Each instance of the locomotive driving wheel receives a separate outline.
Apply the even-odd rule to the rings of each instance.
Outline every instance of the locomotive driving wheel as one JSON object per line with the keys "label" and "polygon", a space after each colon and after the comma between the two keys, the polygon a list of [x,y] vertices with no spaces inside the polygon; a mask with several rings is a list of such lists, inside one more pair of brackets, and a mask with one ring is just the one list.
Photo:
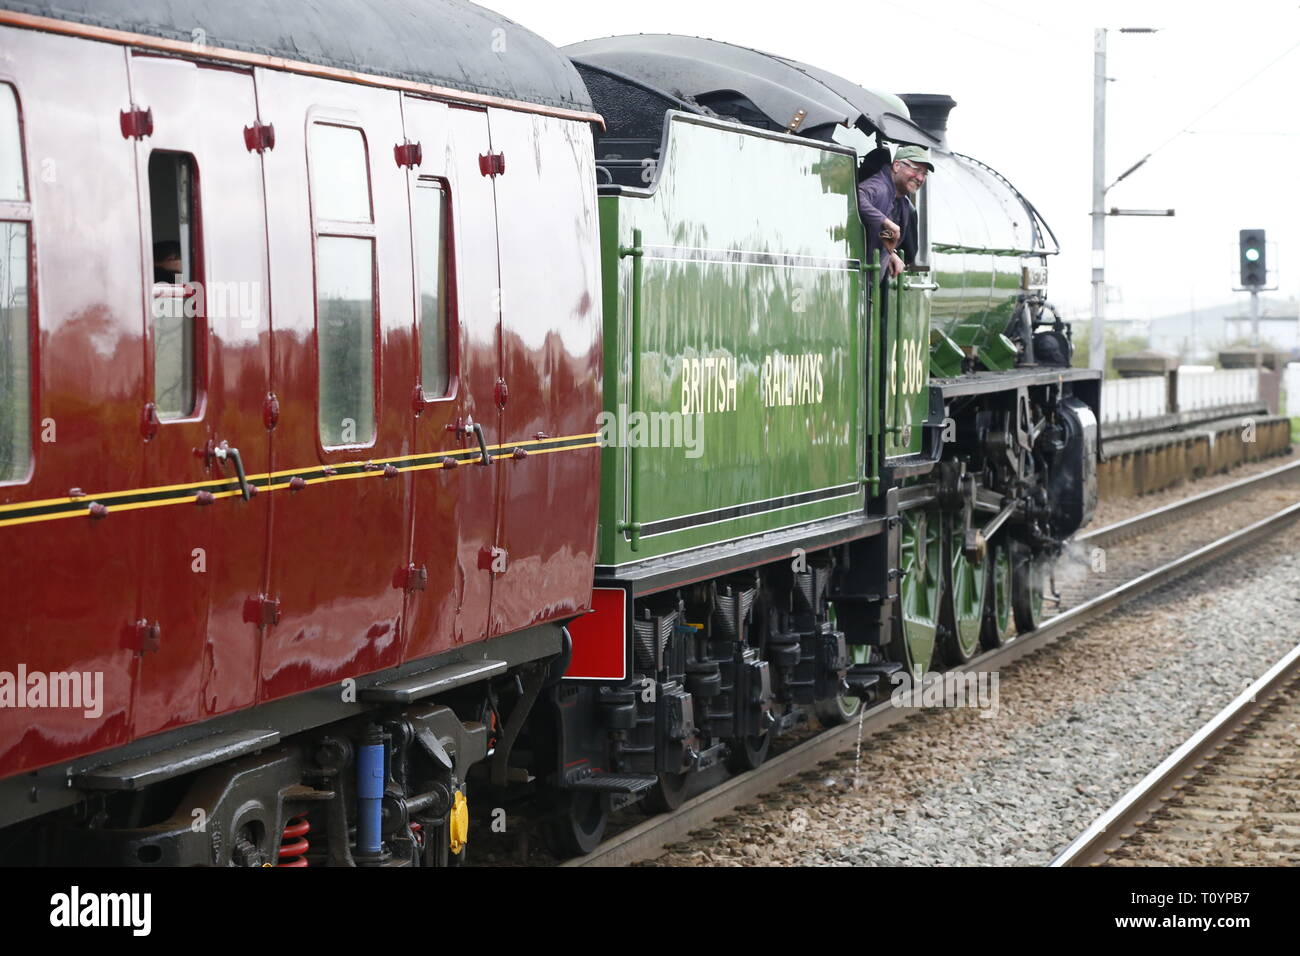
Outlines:
{"label": "locomotive driving wheel", "polygon": [[1023,634],[1033,631],[1041,624],[1043,616],[1045,565],[1041,558],[1037,560],[1029,546],[1021,542],[1011,541],[1010,550],[1012,603],[1017,632]]}
{"label": "locomotive driving wheel", "polygon": [[903,664],[909,675],[915,677],[931,667],[938,628],[940,603],[943,595],[942,532],[937,514],[918,509],[901,514],[899,604],[901,613],[894,616],[893,635],[890,646],[892,659]]}
{"label": "locomotive driving wheel", "polygon": [[990,552],[985,562],[987,575],[985,612],[981,637],[984,647],[991,649],[1001,646],[1012,638],[1012,571],[1010,549],[1004,536],[990,547]]}
{"label": "locomotive driving wheel", "polygon": [[948,578],[946,592],[948,599],[944,603],[944,649],[950,663],[963,664],[972,659],[979,651],[985,604],[988,554],[978,563],[966,556],[963,550],[964,538],[964,524],[959,515],[952,515],[948,522],[949,532],[946,536]]}

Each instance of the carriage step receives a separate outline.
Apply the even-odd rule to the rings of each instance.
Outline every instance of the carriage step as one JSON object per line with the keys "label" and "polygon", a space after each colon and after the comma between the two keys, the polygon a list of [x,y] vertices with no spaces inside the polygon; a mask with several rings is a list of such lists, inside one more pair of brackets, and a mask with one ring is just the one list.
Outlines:
{"label": "carriage step", "polygon": [[650,790],[657,782],[657,776],[642,774],[620,774],[597,772],[573,781],[568,784],[569,789],[598,791],[622,794],[639,794]]}
{"label": "carriage step", "polygon": [[94,790],[140,791],[153,784],[197,771],[234,758],[262,750],[279,742],[280,732],[269,729],[251,729],[216,734],[151,754],[84,771],[75,776],[74,783],[77,787]]}
{"label": "carriage step", "polygon": [[479,682],[506,672],[508,668],[508,662],[484,659],[460,662],[416,673],[362,689],[360,695],[363,701],[369,702],[406,704],[471,683]]}

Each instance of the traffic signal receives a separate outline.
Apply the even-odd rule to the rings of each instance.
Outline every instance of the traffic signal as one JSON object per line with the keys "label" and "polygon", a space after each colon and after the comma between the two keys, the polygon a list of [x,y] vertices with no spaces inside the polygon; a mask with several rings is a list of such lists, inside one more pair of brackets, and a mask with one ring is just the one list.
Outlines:
{"label": "traffic signal", "polygon": [[1265,231],[1261,229],[1245,229],[1239,231],[1240,265],[1240,277],[1242,285],[1248,287],[1262,287],[1267,281]]}

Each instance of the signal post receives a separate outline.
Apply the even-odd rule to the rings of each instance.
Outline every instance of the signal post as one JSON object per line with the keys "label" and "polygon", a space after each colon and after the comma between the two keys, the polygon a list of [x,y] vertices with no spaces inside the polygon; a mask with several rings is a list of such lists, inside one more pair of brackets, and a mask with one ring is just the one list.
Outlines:
{"label": "signal post", "polygon": [[1241,286],[1233,291],[1249,291],[1251,298],[1250,312],[1251,322],[1251,342],[1254,347],[1260,347],[1260,317],[1259,292],[1266,287],[1267,271],[1265,229],[1244,229],[1239,231],[1239,269]]}

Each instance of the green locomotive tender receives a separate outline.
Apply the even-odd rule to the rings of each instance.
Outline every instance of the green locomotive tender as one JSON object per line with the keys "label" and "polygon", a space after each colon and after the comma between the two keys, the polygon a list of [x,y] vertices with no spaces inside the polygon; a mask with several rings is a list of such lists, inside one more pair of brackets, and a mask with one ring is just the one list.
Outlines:
{"label": "green locomotive tender", "polygon": [[[1038,623],[1047,568],[1065,539],[1088,520],[1096,503],[1098,374],[1070,367],[1070,333],[1045,303],[1045,262],[1056,243],[1034,208],[994,171],[946,148],[947,96],[900,97],[871,92],[813,67],[705,39],[639,35],[586,42],[567,48],[608,126],[597,138],[604,296],[605,399],[595,612],[572,624],[573,661],[551,698],[557,729],[553,771],[560,798],[553,831],[558,850],[583,853],[599,842],[607,809],[638,800],[653,809],[673,808],[691,791],[693,776],[723,761],[738,771],[761,763],[774,736],[815,714],[823,723],[842,721],[910,675],[964,661]],[[937,169],[918,197],[918,248],[900,278],[882,281],[879,262],[868,262],[855,189],[862,173],[888,160],[887,143],[929,146]]]}

